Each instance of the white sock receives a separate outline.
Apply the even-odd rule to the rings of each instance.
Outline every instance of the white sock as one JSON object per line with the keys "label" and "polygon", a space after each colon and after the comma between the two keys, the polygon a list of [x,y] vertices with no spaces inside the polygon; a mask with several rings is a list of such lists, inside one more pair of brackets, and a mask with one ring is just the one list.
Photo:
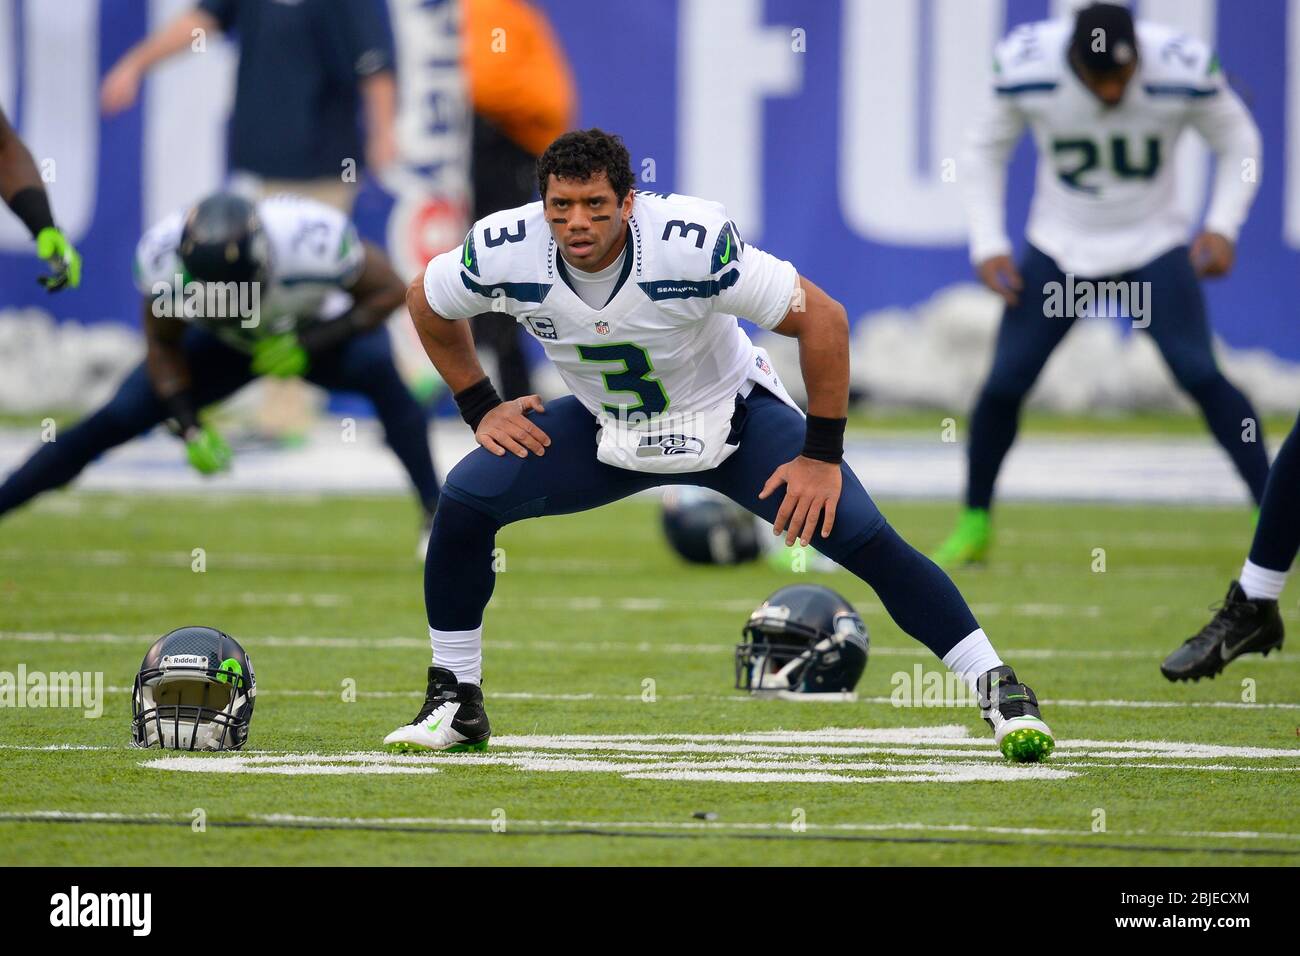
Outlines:
{"label": "white sock", "polygon": [[1288,576],[1289,571],[1274,571],[1255,564],[1248,560],[1244,564],[1239,579],[1240,586],[1248,598],[1276,600],[1280,597]]}
{"label": "white sock", "polygon": [[992,646],[983,630],[977,629],[958,642],[942,659],[946,666],[965,680],[972,690],[976,690],[976,681],[981,675],[994,668],[1004,664]]}
{"label": "white sock", "polygon": [[480,684],[482,667],[482,625],[475,629],[460,631],[441,631],[430,627],[429,632],[432,649],[432,663],[436,666],[450,670],[460,683]]}

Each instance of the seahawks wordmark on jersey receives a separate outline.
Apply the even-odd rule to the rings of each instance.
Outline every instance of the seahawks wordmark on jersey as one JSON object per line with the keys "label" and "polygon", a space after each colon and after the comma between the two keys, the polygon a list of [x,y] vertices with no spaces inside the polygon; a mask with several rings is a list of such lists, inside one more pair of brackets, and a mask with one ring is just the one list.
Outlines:
{"label": "seahawks wordmark on jersey", "polygon": [[1030,242],[1055,260],[1064,271],[1087,277],[1105,277],[1138,267],[1186,241],[1191,226],[1176,201],[1174,149],[1185,127],[1193,126],[1217,154],[1217,172],[1204,228],[1235,240],[1257,189],[1261,148],[1259,133],[1246,108],[1225,81],[1216,58],[1205,44],[1165,26],[1137,23],[1138,67],[1119,105],[1108,108],[1086,88],[1067,60],[1073,22],[1063,19],[1026,24],[1013,31],[995,50],[992,101],[971,129],[962,176],[970,223],[972,259],[976,264],[1012,249],[1003,224],[1006,164],[1026,125],[1032,129],[1038,155],[1036,183],[1026,234]]}
{"label": "seahawks wordmark on jersey", "polygon": [[266,236],[269,258],[268,275],[257,291],[257,313],[250,318],[196,315],[192,309],[170,307],[184,302],[187,282],[178,250],[185,218],[183,211],[171,215],[148,230],[137,245],[133,272],[138,291],[167,307],[167,315],[203,326],[233,347],[249,352],[259,338],[295,331],[305,323],[335,318],[347,309],[349,300],[344,290],[354,284],[363,269],[365,252],[354,226],[342,213],[315,200],[282,193],[257,202],[256,210]]}
{"label": "seahawks wordmark on jersey", "polygon": [[715,466],[737,447],[726,443],[737,397],[758,382],[794,407],[764,351],[755,347],[735,319],[740,315],[769,330],[779,324],[791,307],[797,283],[795,266],[745,243],[722,205],[693,197],[636,192],[621,274],[608,301],[600,309],[589,306],[576,292],[539,202],[493,214],[475,224],[461,248],[434,258],[425,271],[424,288],[431,310],[446,319],[464,319],[493,309],[511,314],[539,341],[572,392],[602,423],[598,455],[602,461],[634,470],[665,472],[696,471]]}

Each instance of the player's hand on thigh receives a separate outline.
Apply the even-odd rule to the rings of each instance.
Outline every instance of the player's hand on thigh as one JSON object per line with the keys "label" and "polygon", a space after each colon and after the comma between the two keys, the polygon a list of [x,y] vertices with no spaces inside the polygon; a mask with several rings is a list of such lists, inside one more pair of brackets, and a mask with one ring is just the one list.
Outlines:
{"label": "player's hand on thigh", "polygon": [[842,486],[842,477],[839,465],[800,456],[778,467],[767,481],[759,495],[759,499],[766,499],[782,485],[786,485],[786,493],[773,524],[774,534],[786,533],[786,545],[792,545],[797,537],[806,545],[812,541],[820,520],[822,538],[828,537],[832,530]]}
{"label": "player's hand on thigh", "polygon": [[478,443],[495,455],[502,456],[508,452],[523,458],[530,452],[539,456],[543,455],[550,444],[550,437],[526,416],[529,411],[544,412],[544,406],[539,396],[530,395],[504,402],[490,410],[479,423],[475,436]]}
{"label": "player's hand on thigh", "polygon": [[1006,254],[988,258],[979,264],[977,270],[981,281],[990,289],[999,295],[1007,305],[1014,307],[1018,302],[1019,294],[1023,287],[1023,282],[1013,259]]}
{"label": "player's hand on thigh", "polygon": [[1192,262],[1198,276],[1213,277],[1226,275],[1234,265],[1235,253],[1232,241],[1221,234],[1206,231],[1199,234],[1193,242],[1190,252]]}

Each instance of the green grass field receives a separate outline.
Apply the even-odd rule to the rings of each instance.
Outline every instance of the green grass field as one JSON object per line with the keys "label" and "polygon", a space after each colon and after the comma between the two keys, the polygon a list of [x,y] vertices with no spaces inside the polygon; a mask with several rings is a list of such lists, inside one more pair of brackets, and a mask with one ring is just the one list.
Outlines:
{"label": "green grass field", "polygon": [[[894,626],[865,585],[846,574],[804,576],[839,589],[859,607],[872,634],[872,656],[855,703],[757,701],[732,690],[732,649],[748,610],[788,579],[761,563],[740,569],[687,568],[663,544],[654,500],[636,499],[590,514],[511,525],[500,537],[506,563],[487,617],[485,689],[495,736],[488,754],[398,758],[381,753],[382,737],[418,709],[428,657],[412,506],[402,498],[151,498],[78,493],[51,496],[0,524],[0,671],[102,671],[106,690],[103,716],[90,720],[72,708],[0,709],[0,864],[198,864],[215,860],[261,864],[1293,864],[1300,859],[1300,660],[1292,652],[1237,662],[1215,681],[1174,687],[1158,674],[1159,659],[1204,622],[1240,563],[1251,529],[1247,510],[1004,505],[993,563],[956,577],[1000,652],[1037,691],[1062,745],[1042,768],[1005,765],[972,707],[894,707],[895,675],[942,667]],[[242,756],[175,756],[129,749],[129,686],[147,645],[168,628],[193,622],[221,627],[245,644],[256,666],[259,694],[249,748]],[[883,503],[892,523],[922,549],[937,543],[955,514],[952,504]],[[1297,617],[1293,585],[1283,614],[1293,630]],[[205,549],[206,572],[192,571],[194,548]],[[206,818],[206,833],[191,825],[195,809]],[[242,856],[227,853],[235,826]]]}

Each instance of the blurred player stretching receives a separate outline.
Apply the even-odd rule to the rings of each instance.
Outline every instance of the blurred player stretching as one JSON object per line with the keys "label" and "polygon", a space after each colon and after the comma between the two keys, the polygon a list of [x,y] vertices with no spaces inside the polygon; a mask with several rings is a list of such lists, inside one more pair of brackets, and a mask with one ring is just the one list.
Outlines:
{"label": "blurred player stretching", "polygon": [[[1143,319],[1179,385],[1192,397],[1258,504],[1269,468],[1255,409],[1217,367],[1198,276],[1225,276],[1234,264],[1234,242],[1256,192],[1261,140],[1250,114],[1225,82],[1218,61],[1203,43],[1162,26],[1134,22],[1126,7],[1096,3],[1080,11],[1073,26],[1065,19],[1020,26],[996,49],[993,105],[972,130],[964,172],[971,233],[971,257],[983,282],[1006,301],[991,370],[971,416],[966,504],[956,530],[933,557],[943,567],[984,560],[991,543],[990,510],[998,471],[1015,438],[1022,402],[1051,354],[1073,324],[1074,311],[1061,315],[1047,305],[1053,291],[1091,280],[1132,283],[1150,290]],[[1173,163],[1179,136],[1188,125],[1195,127],[1218,156],[1213,196],[1202,232],[1187,249],[1189,224],[1177,205]],[[1003,205],[1007,161],[1026,124],[1032,129],[1038,152],[1037,186],[1026,231],[1028,242],[1017,270],[1004,228]]]}

